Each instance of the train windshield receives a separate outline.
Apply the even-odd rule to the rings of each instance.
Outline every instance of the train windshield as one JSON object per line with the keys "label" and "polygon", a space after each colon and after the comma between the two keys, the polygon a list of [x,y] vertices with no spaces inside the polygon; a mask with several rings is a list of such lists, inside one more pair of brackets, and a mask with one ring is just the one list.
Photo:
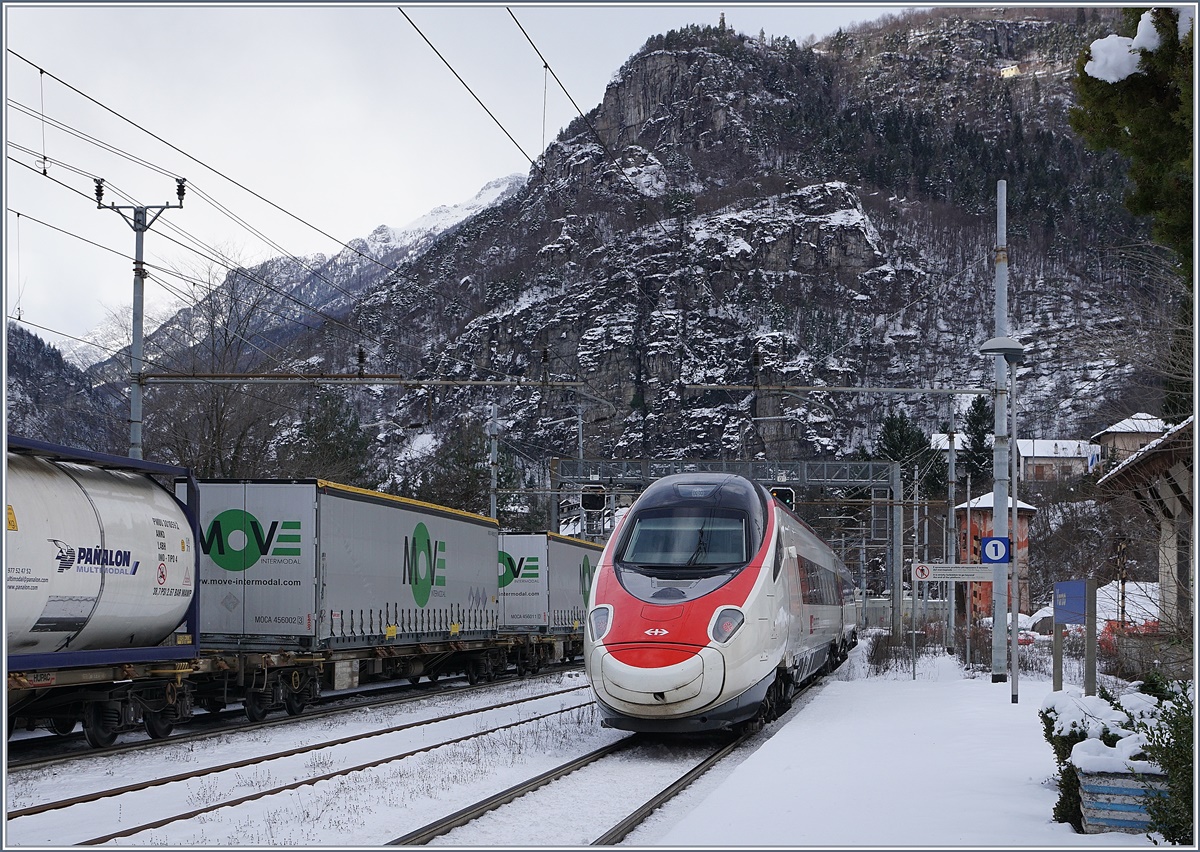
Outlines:
{"label": "train windshield", "polygon": [[644,568],[692,568],[719,567],[726,569],[735,565],[744,565],[749,559],[746,515],[741,511],[708,507],[672,507],[642,511],[637,516],[619,557],[620,561]]}

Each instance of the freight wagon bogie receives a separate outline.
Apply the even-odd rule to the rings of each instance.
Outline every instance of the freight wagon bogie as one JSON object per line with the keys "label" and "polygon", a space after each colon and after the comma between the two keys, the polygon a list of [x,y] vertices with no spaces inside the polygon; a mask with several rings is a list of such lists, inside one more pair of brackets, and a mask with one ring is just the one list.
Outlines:
{"label": "freight wagon bogie", "polygon": [[325,667],[323,658],[308,655],[211,652],[205,654],[201,664],[201,672],[195,676],[196,692],[196,705],[211,713],[219,712],[231,705],[240,704],[249,721],[262,722],[271,711],[284,710],[289,715],[299,715],[309,705],[317,701],[321,694],[322,674]]}
{"label": "freight wagon bogie", "polygon": [[190,681],[179,678],[152,678],[123,683],[98,683],[93,686],[43,690],[16,698],[10,689],[9,734],[17,729],[32,730],[42,729],[61,735],[71,734],[81,722],[88,744],[96,747],[111,746],[120,734],[143,730],[153,739],[167,738],[176,725],[191,721],[194,704],[194,687]]}

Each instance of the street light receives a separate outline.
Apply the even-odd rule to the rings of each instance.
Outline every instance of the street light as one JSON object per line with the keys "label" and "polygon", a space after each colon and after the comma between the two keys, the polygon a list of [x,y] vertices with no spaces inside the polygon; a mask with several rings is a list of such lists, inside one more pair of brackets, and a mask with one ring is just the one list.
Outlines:
{"label": "street light", "polygon": [[[1013,602],[1010,618],[1011,689],[1012,703],[1018,703],[1018,630],[1020,595],[1017,551],[1018,521],[1017,480],[1017,446],[1016,366],[1023,360],[1025,347],[1011,337],[994,337],[983,344],[979,351],[986,356],[1002,356],[1006,362],[1009,374],[1012,448],[1008,483],[1004,483],[1000,476],[1001,470],[999,450],[994,458],[997,488],[993,492],[1006,491],[1004,497],[1012,501],[1009,521],[1009,580]],[[993,681],[996,681],[996,650],[995,639],[1001,606],[999,583],[993,582]],[[1004,426],[1003,414],[998,405],[996,416],[997,426]],[[996,499],[993,508],[993,525],[996,520],[996,513],[1002,500]],[[997,399],[1002,396],[1003,385],[997,381]],[[998,428],[997,445],[1000,437]]]}

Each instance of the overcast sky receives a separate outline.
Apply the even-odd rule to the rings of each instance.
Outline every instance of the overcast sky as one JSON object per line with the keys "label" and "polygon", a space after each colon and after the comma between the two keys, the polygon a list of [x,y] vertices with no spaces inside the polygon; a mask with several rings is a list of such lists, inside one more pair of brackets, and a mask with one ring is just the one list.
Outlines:
{"label": "overcast sky", "polygon": [[[723,12],[728,26],[742,33],[824,38],[843,26],[899,12],[906,6],[778,4],[486,4],[349,6],[204,6],[5,3],[5,284],[7,312],[50,343],[85,334],[132,302],[133,230],[116,211],[96,209],[94,176],[106,180],[105,204],[176,204],[176,175],[189,181],[183,210],[167,209],[144,239],[146,263],[194,270],[198,255],[178,245],[179,229],[247,264],[281,254],[199,197],[200,190],[292,254],[334,253],[336,243],[233,184],[226,177],[342,241],[365,236],[380,224],[401,227],[436,206],[468,200],[490,179],[530,169],[530,161],[577,114],[513,19],[514,14],[581,110],[597,106],[615,72],[650,36],[693,23],[715,25]],[[521,146],[514,145],[432,49],[436,49]],[[150,281],[146,303],[162,304],[167,294]]]}

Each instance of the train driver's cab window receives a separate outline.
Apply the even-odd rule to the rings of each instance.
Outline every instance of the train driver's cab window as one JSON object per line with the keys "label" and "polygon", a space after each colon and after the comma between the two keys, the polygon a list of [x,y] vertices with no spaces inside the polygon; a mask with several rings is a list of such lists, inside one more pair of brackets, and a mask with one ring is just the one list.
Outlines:
{"label": "train driver's cab window", "polygon": [[709,509],[699,512],[675,509],[658,512],[650,510],[639,515],[621,553],[621,561],[646,566],[678,566],[742,564],[748,560],[745,516],[739,513],[715,513]]}

